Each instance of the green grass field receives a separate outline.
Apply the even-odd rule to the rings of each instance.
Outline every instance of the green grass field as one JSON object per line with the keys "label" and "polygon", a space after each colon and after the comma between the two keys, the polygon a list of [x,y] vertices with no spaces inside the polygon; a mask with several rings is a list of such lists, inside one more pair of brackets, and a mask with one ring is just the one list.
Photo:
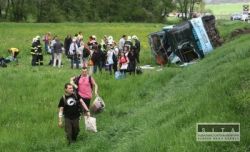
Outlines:
{"label": "green grass field", "polygon": [[214,15],[219,19],[225,19],[229,20],[230,19],[230,15],[234,13],[242,13],[243,9],[243,5],[247,4],[249,5],[250,3],[225,3],[221,4],[207,4],[205,7],[206,10],[211,10]]}
{"label": "green grass field", "polygon": [[[84,35],[96,34],[98,38],[105,34],[112,35],[117,39],[124,33],[137,35],[142,40],[143,48],[142,60],[144,64],[152,64],[146,36],[150,33],[161,29],[162,24],[135,24],[129,23],[125,24],[105,24],[99,23],[77,24],[70,23],[58,24],[28,24],[0,23],[1,42],[0,47],[1,53],[6,54],[5,49],[13,46],[21,48],[20,65],[11,64],[6,68],[0,68],[0,129],[0,151],[7,152],[19,151],[26,152],[35,152],[56,151],[60,152],[75,151],[104,152],[108,151],[117,152],[143,152],[190,151],[194,152],[203,151],[229,151],[233,152],[250,151],[250,123],[249,118],[250,110],[250,52],[249,35],[243,35],[236,38],[230,38],[230,32],[239,27],[249,27],[249,25],[238,22],[218,21],[218,28],[226,43],[207,56],[196,64],[183,68],[175,66],[166,67],[161,71],[151,70],[137,76],[129,76],[125,79],[117,81],[106,73],[94,75],[99,87],[99,93],[106,103],[106,108],[104,112],[95,116],[97,120],[98,133],[92,133],[84,131],[84,123],[81,119],[81,131],[77,143],[67,146],[63,129],[57,127],[58,117],[57,105],[63,92],[63,84],[68,82],[70,77],[79,74],[80,70],[71,70],[68,63],[65,59],[63,68],[59,69],[47,66],[39,67],[31,67],[29,51],[32,37],[50,31],[64,37],[68,33],[83,31]],[[241,124],[241,142],[196,142],[196,126],[197,122],[237,122]],[[50,56],[45,56],[47,63]]]}
{"label": "green grass field", "polygon": [[224,15],[231,14],[237,12],[242,12],[243,8],[243,5],[248,3],[225,3],[223,4],[210,4],[206,5],[206,7],[204,8],[212,10],[215,15]]}

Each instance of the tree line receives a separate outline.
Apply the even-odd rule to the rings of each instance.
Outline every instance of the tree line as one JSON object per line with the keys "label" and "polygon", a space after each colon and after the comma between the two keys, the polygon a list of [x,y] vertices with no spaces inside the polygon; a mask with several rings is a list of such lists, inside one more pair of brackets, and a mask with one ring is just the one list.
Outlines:
{"label": "tree line", "polygon": [[175,0],[177,1],[170,0],[128,0],[124,1],[116,0],[0,0],[0,21],[27,22],[162,22],[171,11],[178,9],[181,11],[189,11],[190,8],[192,8],[197,0]]}

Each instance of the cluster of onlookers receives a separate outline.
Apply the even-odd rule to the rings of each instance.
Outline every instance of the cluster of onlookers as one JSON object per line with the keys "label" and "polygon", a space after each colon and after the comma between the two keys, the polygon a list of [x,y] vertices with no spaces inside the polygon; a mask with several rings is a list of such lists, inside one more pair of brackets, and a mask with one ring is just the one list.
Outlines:
{"label": "cluster of onlookers", "polygon": [[[104,36],[98,43],[96,35],[89,36],[87,42],[84,43],[82,31],[72,36],[70,34],[65,37],[64,42],[61,41],[58,36],[54,36],[49,32],[43,37],[45,52],[51,55],[50,65],[61,67],[62,63],[62,56],[63,52],[71,62],[71,68],[89,67],[89,74],[96,73],[98,69],[101,73],[104,67],[104,69],[110,72],[110,74],[119,70],[124,73],[127,72],[134,73],[138,62],[139,64],[140,62],[139,56],[140,52],[140,42],[136,35],[130,36],[124,35],[120,38],[117,44],[112,36]],[[32,57],[32,65],[43,65],[43,60],[41,44],[39,35],[33,39],[31,51]]]}

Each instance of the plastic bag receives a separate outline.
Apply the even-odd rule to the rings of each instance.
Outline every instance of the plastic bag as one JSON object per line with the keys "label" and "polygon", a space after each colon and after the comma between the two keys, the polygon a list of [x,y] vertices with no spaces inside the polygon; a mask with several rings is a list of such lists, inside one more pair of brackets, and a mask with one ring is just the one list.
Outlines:
{"label": "plastic bag", "polygon": [[120,69],[123,70],[127,70],[128,68],[128,63],[124,63],[122,64]]}
{"label": "plastic bag", "polygon": [[85,129],[89,131],[96,132],[97,132],[96,122],[96,118],[92,117],[85,117]]}
{"label": "plastic bag", "polygon": [[94,101],[91,107],[91,111],[93,111],[95,113],[102,112],[104,110],[105,106],[105,104],[102,98],[98,96],[97,96]]}
{"label": "plastic bag", "polygon": [[120,79],[122,78],[122,75],[120,71],[116,71],[115,74],[115,79],[119,80]]}

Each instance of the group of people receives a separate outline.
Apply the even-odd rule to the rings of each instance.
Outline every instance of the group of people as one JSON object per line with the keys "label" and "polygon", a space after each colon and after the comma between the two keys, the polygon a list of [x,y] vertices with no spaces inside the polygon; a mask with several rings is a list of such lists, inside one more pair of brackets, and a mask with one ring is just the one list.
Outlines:
{"label": "group of people", "polygon": [[[112,36],[104,36],[98,44],[95,34],[88,37],[88,42],[84,42],[82,32],[77,33],[72,37],[71,35],[67,35],[63,44],[58,36],[54,36],[48,31],[43,38],[46,53],[51,54],[51,59],[50,64],[54,66],[54,67],[58,66],[60,69],[62,62],[62,54],[64,53],[70,60],[70,68],[79,68],[84,66],[88,66],[90,70],[89,74],[96,73],[98,69],[101,73],[103,68],[105,68],[111,74],[119,70],[126,72],[135,73],[136,64],[140,63],[140,52],[141,48],[139,39],[136,35],[130,36],[124,35],[120,38],[119,43],[115,42]],[[41,52],[41,48],[40,37],[38,36],[33,39],[31,52],[32,56],[32,65],[42,65],[43,61],[43,57]]]}
{"label": "group of people", "polygon": [[[58,117],[59,117],[58,121],[58,125],[59,127],[63,127],[63,117],[64,119],[64,125],[67,141],[68,139],[68,144],[75,142],[79,133],[80,129],[79,125],[80,117],[83,112],[86,117],[90,117],[90,102],[92,98],[93,97],[92,92],[94,92],[95,96],[98,96],[98,88],[97,84],[94,79],[94,78],[88,75],[87,67],[83,67],[82,70],[81,74],[82,75],[73,77],[70,79],[70,83],[66,83],[64,87],[64,94],[61,98],[58,105],[59,110]],[[75,88],[78,91],[74,91]]]}
{"label": "group of people", "polygon": [[[50,64],[55,67],[57,66],[60,68],[62,64],[62,54],[64,53],[71,61],[71,68],[78,68],[82,67],[81,75],[70,78],[70,82],[65,84],[64,89],[64,94],[60,99],[58,106],[59,110],[58,115],[58,127],[65,127],[66,136],[69,144],[75,142],[80,130],[79,123],[80,117],[83,113],[86,117],[90,117],[90,107],[93,94],[97,97],[98,95],[98,86],[91,74],[97,72],[97,68],[101,73],[103,68],[106,68],[110,74],[119,70],[124,74],[128,71],[131,73],[135,73],[136,64],[140,62],[139,56],[140,52],[140,42],[136,35],[130,36],[123,35],[120,39],[118,45],[114,40],[112,36],[104,36],[104,37],[99,44],[95,35],[90,35],[87,43],[84,42],[82,33],[80,32],[73,37],[69,35],[66,37],[63,44],[57,35],[52,38],[52,34],[48,32],[43,38],[46,53],[51,54],[51,59]],[[31,64],[33,66],[37,66],[44,65],[41,37],[37,36],[32,39],[31,50],[30,52],[32,57]],[[18,48],[9,48],[10,57],[6,58],[0,57],[0,63],[14,61],[18,62],[17,57],[20,51]]]}

